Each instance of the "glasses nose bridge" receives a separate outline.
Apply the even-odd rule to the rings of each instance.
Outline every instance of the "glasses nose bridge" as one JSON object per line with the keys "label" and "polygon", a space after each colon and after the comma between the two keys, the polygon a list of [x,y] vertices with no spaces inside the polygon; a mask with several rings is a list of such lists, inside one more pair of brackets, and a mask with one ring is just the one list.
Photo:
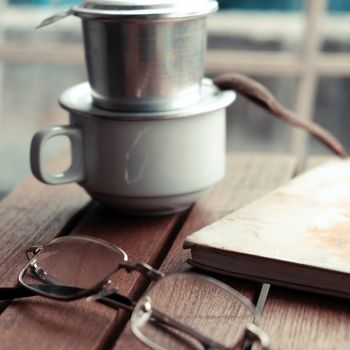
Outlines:
{"label": "glasses nose bridge", "polygon": [[142,262],[123,261],[119,264],[121,268],[125,269],[128,273],[135,271],[137,271],[141,273],[141,274],[150,278],[154,281],[156,281],[160,279],[165,277],[165,274],[159,270],[156,269],[146,263]]}

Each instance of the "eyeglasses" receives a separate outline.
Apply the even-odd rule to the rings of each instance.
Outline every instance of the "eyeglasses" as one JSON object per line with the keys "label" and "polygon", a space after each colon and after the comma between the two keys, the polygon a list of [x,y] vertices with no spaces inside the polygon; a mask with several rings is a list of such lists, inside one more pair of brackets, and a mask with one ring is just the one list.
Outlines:
{"label": "eyeglasses", "polygon": [[[53,299],[64,301],[74,300],[86,297],[90,301],[95,301],[117,309],[121,308],[131,312],[131,327],[134,334],[139,340],[153,349],[216,349],[220,350],[235,349],[250,349],[253,343],[259,343],[261,348],[269,349],[269,338],[258,326],[261,309],[266,299],[267,292],[266,288],[260,305],[255,306],[243,295],[218,280],[195,273],[174,273],[166,276],[161,272],[144,263],[129,261],[126,253],[118,247],[98,239],[81,236],[60,237],[43,246],[32,246],[27,251],[28,262],[19,275],[19,288],[0,288],[0,300],[13,299],[38,295]],[[137,271],[150,278],[153,282],[143,297],[137,302],[118,293],[117,289],[112,288],[112,275],[123,269],[128,272]]]}

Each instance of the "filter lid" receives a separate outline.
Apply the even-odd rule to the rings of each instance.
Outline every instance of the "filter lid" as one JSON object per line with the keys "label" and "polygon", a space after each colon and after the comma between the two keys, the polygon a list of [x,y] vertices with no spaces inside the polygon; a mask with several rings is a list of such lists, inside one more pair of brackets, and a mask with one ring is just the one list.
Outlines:
{"label": "filter lid", "polygon": [[123,17],[142,17],[158,19],[180,18],[204,16],[216,11],[218,8],[218,3],[214,0],[130,0],[86,0],[79,5],[73,6],[72,10],[75,15],[83,17],[102,17],[116,16]]}

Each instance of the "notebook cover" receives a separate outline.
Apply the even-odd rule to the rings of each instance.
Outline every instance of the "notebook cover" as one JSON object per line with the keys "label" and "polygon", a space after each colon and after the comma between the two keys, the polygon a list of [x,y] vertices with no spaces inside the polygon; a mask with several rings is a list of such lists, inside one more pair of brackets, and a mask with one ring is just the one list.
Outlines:
{"label": "notebook cover", "polygon": [[[188,236],[184,244],[185,248],[195,247],[197,251],[202,247],[213,248],[218,254],[222,252],[243,255],[248,255],[252,258],[275,261],[279,263],[286,262],[286,266],[290,268],[291,263],[314,268],[345,273],[350,273],[350,160],[335,160],[313,169],[293,179],[285,185],[198,231]],[[210,267],[210,260],[205,263]]]}

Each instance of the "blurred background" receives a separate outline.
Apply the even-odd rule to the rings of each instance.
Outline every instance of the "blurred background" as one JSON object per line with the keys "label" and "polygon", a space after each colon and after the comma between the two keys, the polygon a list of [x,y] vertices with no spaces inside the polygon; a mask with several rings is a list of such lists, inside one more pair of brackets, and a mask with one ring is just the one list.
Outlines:
{"label": "blurred background", "polygon": [[[348,109],[350,105],[350,0],[221,0],[219,13],[209,18],[208,31],[207,76],[232,71],[241,72],[257,79],[268,87],[285,105],[305,118],[312,118],[334,133],[350,151],[350,125]],[[0,0],[0,197],[12,190],[14,186],[30,174],[29,161],[29,147],[31,138],[35,131],[49,125],[67,123],[68,117],[66,112],[59,108],[57,100],[62,91],[86,79],[81,37],[80,20],[73,16],[53,25],[35,31],[35,26],[44,18],[67,8],[77,1],[65,0]],[[308,140],[302,132],[298,132],[276,120],[244,98],[239,98],[228,110],[228,149],[238,151],[277,152],[291,152],[297,154],[327,154],[327,150],[313,140]],[[53,154],[63,145],[53,141],[49,153]]]}

